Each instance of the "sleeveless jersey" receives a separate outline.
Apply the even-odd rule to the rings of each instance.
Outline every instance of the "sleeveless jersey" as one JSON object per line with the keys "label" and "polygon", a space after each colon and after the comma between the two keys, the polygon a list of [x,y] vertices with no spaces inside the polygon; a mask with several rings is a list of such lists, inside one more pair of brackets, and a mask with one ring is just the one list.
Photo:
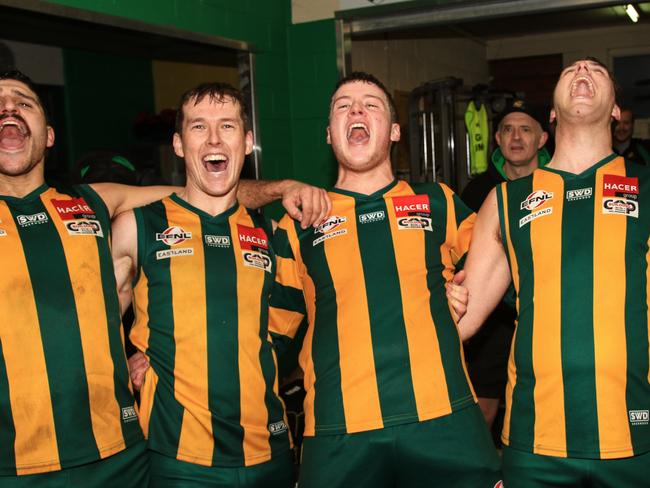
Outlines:
{"label": "sleeveless jersey", "polygon": [[116,453],[142,438],[128,378],[115,282],[109,245],[110,219],[104,203],[90,187],[82,185],[63,193],[44,185],[23,198],[0,196],[0,267],[3,277],[0,283],[0,475],[8,475],[42,473],[89,463]]}
{"label": "sleeveless jersey", "polygon": [[286,215],[276,233],[278,272],[271,299],[270,324],[273,333],[293,337],[303,317],[307,316],[308,326],[299,360],[305,375],[305,435],[352,433],[439,417],[473,404],[476,400],[467,378],[459,336],[445,295],[445,282],[453,276],[455,264],[468,250],[474,215],[447,186],[437,184],[411,185],[403,181],[395,181],[382,190],[368,196],[336,189],[330,192],[332,215],[317,228],[303,229]]}
{"label": "sleeveless jersey", "polygon": [[275,276],[275,256],[269,243],[270,225],[259,215],[238,205],[214,217],[192,206],[177,196],[173,196],[135,210],[138,236],[138,274],[134,288],[135,323],[131,333],[132,342],[149,357],[150,365],[141,394],[141,420],[150,449],[180,460],[207,466],[248,466],[270,460],[272,456],[289,450],[288,432],[282,403],[278,396],[277,369],[268,328],[268,296]]}
{"label": "sleeveless jersey", "polygon": [[650,450],[650,428],[647,416],[650,406],[648,292],[649,288],[650,176],[648,169],[612,155],[579,175],[551,169],[538,169],[531,176],[497,186],[497,197],[502,237],[517,293],[518,323],[510,356],[503,441],[514,448],[550,456],[604,459],[632,456]]}

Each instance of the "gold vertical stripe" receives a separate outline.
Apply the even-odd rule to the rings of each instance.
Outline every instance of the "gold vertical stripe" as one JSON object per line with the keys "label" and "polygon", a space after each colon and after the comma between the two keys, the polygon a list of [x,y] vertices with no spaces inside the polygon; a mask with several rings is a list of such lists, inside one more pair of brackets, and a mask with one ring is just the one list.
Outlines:
{"label": "gold vertical stripe", "polygon": [[[325,253],[333,282],[334,289],[338,291],[336,295],[337,307],[337,319],[342,395],[347,429],[348,433],[379,428],[383,426],[376,376],[366,289],[364,275],[360,250],[358,244],[354,199],[347,198],[336,206],[335,211],[346,217],[347,221],[340,227],[347,229],[347,235],[337,236],[324,241]],[[359,283],[352,287],[350,283]]]}
{"label": "gold vertical stripe", "polygon": [[[561,294],[562,222],[564,195],[564,185],[560,176],[546,171],[536,171],[533,177],[533,191],[540,190],[553,193],[553,198],[530,212],[551,208],[553,213],[538,217],[525,225],[530,225],[530,237],[533,265],[534,287],[533,294],[535,298],[533,322],[533,366],[535,377],[534,397],[535,409],[534,445],[556,446],[561,457],[566,457],[566,443],[564,397],[561,345]],[[539,452],[535,446],[534,452]]]}
{"label": "gold vertical stripe", "polygon": [[209,409],[207,341],[207,315],[205,281],[205,263],[200,218],[167,198],[163,200],[169,226],[176,226],[193,235],[190,240],[171,246],[171,249],[193,248],[193,255],[185,255],[170,258],[170,270],[174,327],[175,355],[174,381],[175,387],[175,397],[184,408],[182,423],[177,455],[177,459],[204,465],[211,465],[214,448],[211,413]]}
{"label": "gold vertical stripe", "polygon": [[[390,197],[385,197],[399,279],[402,305],[409,356],[412,381],[418,417],[421,420],[451,413],[451,407],[435,324],[431,313],[430,294],[428,290],[425,248],[425,231],[413,230],[398,230],[394,206]],[[413,268],[417,262],[417,269]]]}
{"label": "gold vertical stripe", "polygon": [[90,235],[71,235],[50,199],[70,200],[69,196],[54,192],[42,194],[41,198],[57,229],[63,246],[76,307],[88,389],[91,421],[96,445],[102,458],[109,456],[125,448],[121,425],[121,410],[116,398],[114,379],[114,365],[109,342],[109,335],[102,281],[97,239],[109,239],[110,229],[102,228],[104,237],[97,237]]}
{"label": "gold vertical stripe", "polygon": [[[503,228],[506,236],[502,236],[506,241],[510,268],[513,284],[517,294],[517,312],[519,312],[519,301],[518,297],[519,289],[519,278],[518,263],[511,238],[511,234],[509,226],[509,212],[507,187],[505,183],[501,185],[502,191],[503,223]],[[508,361],[508,378],[505,395],[506,405],[502,435],[503,442],[507,445],[509,439],[513,391],[516,385],[517,379],[517,371],[514,357],[515,349],[515,340],[513,338]]]}
{"label": "gold vertical stripe", "polygon": [[7,233],[0,238],[0,264],[3,275],[3,291],[0,295],[0,307],[3,311],[0,330],[4,360],[9,384],[9,397],[15,430],[15,456],[18,475],[39,471],[49,465],[51,470],[59,470],[60,466],[47,370],[35,300],[23,248],[12,216],[6,203],[0,200],[0,228]]}
{"label": "gold vertical stripe", "polygon": [[244,265],[237,227],[238,222],[250,227],[255,227],[252,219],[246,213],[243,206],[229,218],[237,272],[238,322],[238,353],[240,384],[240,422],[244,431],[243,450],[246,465],[271,460],[271,450],[269,442],[268,420],[268,410],[264,408],[266,387],[260,361],[261,340],[260,333],[261,298],[266,272],[262,269]]}
{"label": "gold vertical stripe", "polygon": [[315,414],[314,410],[315,394],[315,385],[316,379],[312,353],[315,309],[315,285],[307,273],[304,278],[303,290],[306,298],[305,302],[307,315],[309,321],[309,325],[303,341],[303,345],[299,354],[299,363],[304,373],[303,381],[306,394],[303,404],[305,419],[305,436],[311,436],[315,435]]}
{"label": "gold vertical stripe", "polygon": [[[138,263],[140,270],[138,280],[133,289],[133,304],[135,320],[129,335],[131,341],[138,350],[145,353],[148,347],[148,342],[150,334],[148,308],[148,296],[149,292],[148,285],[148,279],[142,267],[143,263]],[[155,388],[158,380],[157,376],[151,367],[146,372],[143,385],[140,392],[140,407],[139,418],[140,424],[145,436],[148,437],[148,429],[155,393]]]}
{"label": "gold vertical stripe", "polygon": [[[595,183],[593,271],[594,278],[593,297],[593,312],[596,396],[600,449],[602,458],[612,457],[607,453],[615,450],[614,457],[633,456],[627,410],[626,393],[627,359],[625,317],[626,277],[625,253],[626,249],[626,227],[628,216],[603,214],[603,195],[604,174],[625,176],[625,167],[623,158],[618,158],[613,162],[597,169]],[[624,446],[628,446],[630,450],[620,451]]]}

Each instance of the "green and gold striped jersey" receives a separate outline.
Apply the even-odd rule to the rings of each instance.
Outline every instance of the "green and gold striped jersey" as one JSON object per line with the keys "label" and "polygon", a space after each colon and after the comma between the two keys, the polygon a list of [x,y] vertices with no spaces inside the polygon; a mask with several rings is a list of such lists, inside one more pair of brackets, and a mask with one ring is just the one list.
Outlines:
{"label": "green and gold striped jersey", "polygon": [[138,238],[138,273],[134,290],[135,325],[131,333],[132,342],[147,355],[150,365],[141,394],[141,420],[150,449],[180,460],[207,466],[247,466],[261,463],[289,449],[288,431],[282,403],[278,396],[277,369],[268,328],[268,297],[275,275],[275,255],[269,242],[270,226],[260,215],[239,206],[213,217],[173,195],[160,201],[135,210]]}
{"label": "green and gold striped jersey", "polygon": [[517,293],[518,321],[509,364],[506,414],[502,440],[511,447],[545,455],[602,459],[627,457],[650,450],[650,427],[647,420],[650,406],[648,292],[649,288],[650,176],[648,169],[612,155],[579,175],[547,168],[537,170],[529,177],[503,184],[496,189],[502,236]]}
{"label": "green and gold striped jersey", "polygon": [[42,473],[92,462],[119,452],[142,437],[130,388],[124,352],[116,287],[110,252],[110,219],[104,203],[90,187],[82,185],[64,193],[44,185],[23,198],[0,196],[0,350],[0,474],[6,475]]}
{"label": "green and gold striped jersey", "polygon": [[396,181],[370,196],[336,189],[330,192],[332,215],[317,228],[303,229],[286,215],[276,232],[278,272],[271,299],[270,326],[274,334],[293,337],[303,318],[307,317],[308,327],[299,359],[305,377],[305,434],[309,436],[332,433],[351,433],[440,417],[476,402],[466,374],[460,340],[445,294],[445,282],[453,276],[455,264],[467,251],[475,215],[443,184],[410,185],[403,181]]}

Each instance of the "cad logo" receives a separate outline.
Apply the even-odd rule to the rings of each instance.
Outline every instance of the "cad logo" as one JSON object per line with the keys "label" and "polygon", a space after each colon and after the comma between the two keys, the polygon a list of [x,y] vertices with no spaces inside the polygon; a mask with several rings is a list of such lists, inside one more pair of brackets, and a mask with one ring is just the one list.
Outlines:
{"label": "cad logo", "polygon": [[103,237],[101,225],[98,220],[82,219],[75,219],[65,223],[65,227],[70,235],[93,235]]}
{"label": "cad logo", "polygon": [[528,195],[528,196],[520,205],[520,210],[533,210],[543,205],[547,201],[553,198],[553,193],[542,190],[537,190]]}
{"label": "cad logo", "polygon": [[621,198],[603,198],[603,214],[614,214],[625,215],[638,218],[638,210],[639,206],[637,202],[633,200]]}
{"label": "cad logo", "polygon": [[650,412],[647,410],[631,410],[628,412],[629,416],[629,420],[631,425],[647,425],[650,421]]}
{"label": "cad logo", "polygon": [[169,227],[161,233],[156,233],[156,241],[161,241],[167,245],[174,245],[179,244],[187,240],[192,238],[192,232],[185,232],[181,227],[173,226]]}
{"label": "cad logo", "polygon": [[263,270],[270,273],[271,272],[272,262],[271,258],[267,255],[260,252],[254,251],[243,251],[242,254],[245,266],[255,267]]}
{"label": "cad logo", "polygon": [[432,231],[432,223],[431,219],[426,217],[413,216],[411,217],[398,218],[397,221],[398,229],[421,229],[425,230]]}

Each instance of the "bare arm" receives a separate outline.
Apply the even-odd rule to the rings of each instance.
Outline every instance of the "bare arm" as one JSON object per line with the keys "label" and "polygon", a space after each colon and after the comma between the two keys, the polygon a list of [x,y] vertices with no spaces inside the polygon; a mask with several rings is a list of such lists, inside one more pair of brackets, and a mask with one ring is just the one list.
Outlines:
{"label": "bare arm", "polygon": [[303,229],[311,225],[317,225],[328,215],[331,209],[331,203],[327,192],[323,189],[293,180],[266,181],[260,180],[240,180],[237,196],[242,205],[251,208],[258,208],[277,200],[281,199],[284,207],[289,215],[296,220],[300,221]]}
{"label": "bare arm", "polygon": [[183,188],[168,186],[135,186],[112,183],[95,183],[90,185],[99,195],[105,203],[108,209],[111,218],[123,212],[125,212],[163,198],[173,192],[181,190]]}
{"label": "bare arm", "polygon": [[132,299],[132,281],[135,275],[137,262],[137,227],[133,210],[119,214],[113,221],[112,228],[112,254],[121,312],[123,314],[130,304]]}
{"label": "bare arm", "polygon": [[507,259],[501,240],[497,204],[496,191],[492,190],[486,199],[480,210],[474,227],[471,245],[465,266],[466,278],[463,284],[469,292],[469,299],[466,312],[458,324],[462,341],[466,341],[477,331],[502,298],[511,280]]}

